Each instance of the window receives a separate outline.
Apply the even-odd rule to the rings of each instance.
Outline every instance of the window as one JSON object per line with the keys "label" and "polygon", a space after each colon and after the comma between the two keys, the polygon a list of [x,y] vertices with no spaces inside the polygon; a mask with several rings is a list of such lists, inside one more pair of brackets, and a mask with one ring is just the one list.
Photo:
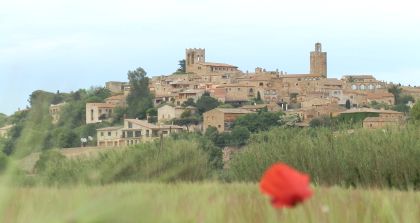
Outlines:
{"label": "window", "polygon": [[168,131],[164,130],[166,131],[161,132],[164,134],[168,134]]}
{"label": "window", "polygon": [[108,136],[111,136],[111,132],[108,132]]}
{"label": "window", "polygon": [[128,131],[127,134],[127,138],[132,138],[133,136],[133,132],[132,131]]}
{"label": "window", "polygon": [[129,122],[128,124],[128,128],[132,128],[132,123]]}
{"label": "window", "polygon": [[135,137],[137,138],[141,137],[141,131],[135,131]]}
{"label": "window", "polygon": [[99,135],[104,136],[104,132],[100,132],[102,133]]}

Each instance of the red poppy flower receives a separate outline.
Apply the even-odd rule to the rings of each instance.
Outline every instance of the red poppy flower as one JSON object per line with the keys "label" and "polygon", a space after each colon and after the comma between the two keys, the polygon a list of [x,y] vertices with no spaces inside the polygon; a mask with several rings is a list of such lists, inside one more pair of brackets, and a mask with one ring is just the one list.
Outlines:
{"label": "red poppy flower", "polygon": [[262,192],[270,196],[272,200],[271,201],[273,206],[277,208],[289,207],[293,207],[307,199],[313,194],[309,186],[310,180],[309,176],[294,169],[283,163],[278,163],[270,167],[264,174],[260,183],[260,188]]}

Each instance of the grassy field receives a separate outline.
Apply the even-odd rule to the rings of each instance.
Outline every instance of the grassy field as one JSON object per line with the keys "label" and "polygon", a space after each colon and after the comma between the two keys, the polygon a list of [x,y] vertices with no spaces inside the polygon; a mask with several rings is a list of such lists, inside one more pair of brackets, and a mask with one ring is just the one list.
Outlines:
{"label": "grassy field", "polygon": [[414,222],[420,222],[420,192],[406,191],[378,190],[344,189],[336,187],[328,188],[316,188],[314,197],[304,204],[294,209],[279,211],[273,209],[269,203],[268,198],[261,195],[256,184],[185,183],[179,184],[145,183],[129,183],[125,184],[115,184],[104,186],[81,186],[60,188],[40,187],[16,188],[7,190],[8,198],[0,199],[2,205],[0,222],[29,222],[33,223],[66,222],[70,223],[89,222],[222,222],[357,222]]}

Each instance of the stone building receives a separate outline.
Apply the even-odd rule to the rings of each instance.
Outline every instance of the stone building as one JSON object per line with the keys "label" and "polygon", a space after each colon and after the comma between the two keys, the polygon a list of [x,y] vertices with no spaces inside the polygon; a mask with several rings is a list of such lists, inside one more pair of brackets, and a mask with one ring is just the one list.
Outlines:
{"label": "stone building", "polygon": [[188,73],[203,74],[220,73],[218,74],[235,73],[240,73],[237,66],[221,63],[214,63],[206,62],[205,49],[200,49],[202,48],[197,49],[195,48],[193,49],[186,49],[186,72]]}
{"label": "stone building", "polygon": [[118,147],[123,146],[125,145],[125,141],[122,137],[122,132],[123,126],[120,126],[116,127],[109,127],[97,129],[97,146],[100,147]]}
{"label": "stone building", "polygon": [[126,100],[127,96],[123,94],[119,94],[121,95],[116,95],[109,97],[105,99],[105,103],[109,104],[113,104],[114,105],[117,107],[126,107]]}
{"label": "stone building", "polygon": [[98,123],[103,121],[104,120],[110,120],[111,117],[116,106],[117,105],[106,103],[87,103],[86,106],[86,124]]}
{"label": "stone building", "polygon": [[49,113],[52,118],[52,122],[53,124],[57,124],[60,119],[60,115],[62,108],[66,103],[59,103],[61,104],[51,105],[50,104]]}
{"label": "stone building", "polygon": [[203,89],[186,89],[188,90],[184,90],[177,93],[176,102],[176,104],[180,106],[181,105],[185,102],[191,99],[195,102],[205,93],[205,90]]}
{"label": "stone building", "polygon": [[402,120],[397,118],[389,117],[383,117],[379,116],[381,117],[368,117],[363,120],[363,128],[372,129],[376,129],[390,127],[396,127],[401,125],[402,124]]}
{"label": "stone building", "polygon": [[112,93],[116,94],[120,94],[124,92],[125,88],[128,84],[127,82],[111,81],[107,82],[105,84],[106,89],[110,90]]}
{"label": "stone building", "polygon": [[161,106],[163,107],[158,108],[158,123],[162,123],[168,121],[169,121],[175,118],[180,118],[182,114],[183,113],[188,110],[190,110],[193,115],[196,111],[196,108],[194,107],[186,107],[186,108],[179,106],[167,105]]}
{"label": "stone building", "polygon": [[124,128],[120,131],[122,131],[122,137],[125,141],[125,145],[130,145],[137,144],[143,142],[151,141],[160,137],[160,136],[165,137],[171,135],[169,134],[178,133],[184,130],[181,126],[173,125],[156,125],[148,122],[144,120],[132,119],[124,119]]}
{"label": "stone building", "polygon": [[315,46],[315,51],[312,51],[310,54],[310,74],[316,74],[320,75],[325,78],[327,77],[327,54],[326,52],[322,52],[322,47],[321,43],[316,43]]}
{"label": "stone building", "polygon": [[378,81],[376,78],[371,75],[344,75],[342,79],[345,83],[345,90],[362,91],[364,92],[369,91],[375,92],[378,91],[386,91],[387,87],[386,83],[382,81]]}
{"label": "stone building", "polygon": [[264,109],[267,109],[268,112],[279,112],[284,110],[277,104],[275,103],[271,103],[269,104],[261,104],[249,105],[245,105],[239,108],[244,109],[253,112],[258,112]]}
{"label": "stone building", "polygon": [[216,127],[219,132],[222,132],[229,131],[231,126],[236,119],[241,116],[247,114],[254,113],[247,110],[239,108],[216,108],[214,109],[204,113],[203,116],[203,129],[205,132],[207,128],[211,126]]}
{"label": "stone building", "polygon": [[102,128],[97,130],[97,145],[101,147],[113,147],[126,146],[133,145],[150,141],[160,138],[159,136],[166,137],[173,133],[177,133],[182,131],[184,129],[182,127],[174,125],[156,125],[149,123],[145,120],[131,119],[124,119],[124,126]]}

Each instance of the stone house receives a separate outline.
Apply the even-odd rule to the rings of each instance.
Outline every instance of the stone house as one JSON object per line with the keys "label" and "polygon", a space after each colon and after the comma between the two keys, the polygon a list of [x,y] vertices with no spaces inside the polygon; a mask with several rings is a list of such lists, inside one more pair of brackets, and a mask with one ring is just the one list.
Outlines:
{"label": "stone house", "polygon": [[125,145],[130,145],[137,144],[143,142],[151,141],[160,137],[160,136],[165,137],[169,136],[170,134],[182,132],[183,128],[181,126],[173,125],[157,125],[149,123],[145,120],[131,119],[124,119],[124,128],[120,131],[122,131],[122,137],[124,140]]}
{"label": "stone house", "polygon": [[106,103],[87,103],[86,106],[86,124],[98,123],[103,121],[104,120],[110,120],[111,117],[116,106],[117,105]]}
{"label": "stone house", "polygon": [[402,120],[398,118],[392,117],[384,117],[378,116],[380,117],[368,117],[363,120],[363,128],[372,129],[384,128],[389,127],[394,127],[399,126],[402,124]]}
{"label": "stone house", "polygon": [[122,132],[123,126],[120,126],[116,127],[109,127],[97,129],[97,146],[100,147],[116,147],[123,146],[125,145],[125,141],[122,137]]}
{"label": "stone house", "polygon": [[114,105],[117,107],[126,107],[126,101],[127,95],[122,94],[120,95],[116,95],[109,97],[105,99],[105,103],[109,104],[113,104]]}
{"label": "stone house", "polygon": [[176,103],[177,105],[181,105],[189,99],[193,99],[195,103],[205,92],[205,90],[203,89],[189,89],[177,93]]}
{"label": "stone house", "polygon": [[105,85],[106,89],[110,90],[111,92],[115,94],[119,94],[124,93],[125,89],[129,84],[126,82],[112,81],[108,81],[110,82],[106,82]]}
{"label": "stone house", "polygon": [[62,107],[67,103],[59,103],[61,104],[51,105],[50,104],[49,113],[52,118],[52,122],[53,124],[57,124],[60,119],[60,113],[62,109]]}
{"label": "stone house", "polygon": [[169,121],[175,118],[180,118],[182,114],[183,113],[188,110],[190,110],[193,115],[196,111],[196,108],[194,107],[188,106],[190,107],[185,107],[169,105],[168,104],[158,108],[158,123],[164,123],[165,121]]}
{"label": "stone house", "polygon": [[347,75],[342,78],[342,79],[345,83],[345,89],[347,90],[360,91],[374,91],[379,90],[386,89],[386,83],[381,81],[376,80],[376,78],[371,75]]}
{"label": "stone house", "polygon": [[177,133],[183,131],[182,127],[174,125],[156,125],[149,123],[145,120],[131,119],[124,119],[124,126],[102,128],[97,130],[97,145],[103,147],[110,147],[127,146],[137,144],[154,140],[161,137],[159,136],[166,137],[173,133]]}
{"label": "stone house", "polygon": [[337,116],[346,109],[344,107],[340,106],[337,104],[326,104],[328,105],[324,105],[321,107],[307,107],[293,110],[289,110],[285,113],[290,115],[293,114],[297,114],[300,119],[303,123],[309,123],[312,119],[324,116],[332,117],[336,117]]}
{"label": "stone house", "polygon": [[367,102],[370,103],[374,101],[378,102],[379,103],[384,103],[388,105],[394,105],[395,103],[395,98],[393,94],[386,92],[377,92],[373,93],[369,92],[366,94],[367,100]]}
{"label": "stone house", "polygon": [[383,110],[368,108],[354,108],[342,112],[339,114],[346,114],[365,113],[372,113],[376,114],[380,117],[387,118],[393,118],[401,120],[405,119],[404,118],[404,113],[391,110]]}
{"label": "stone house", "polygon": [[219,101],[228,102],[234,102],[243,103],[248,101],[256,97],[257,97],[257,93],[258,91],[256,87],[252,85],[246,84],[228,84],[224,85],[221,85],[217,86],[214,92],[216,94],[214,95]]}
{"label": "stone house", "polygon": [[225,74],[228,73],[241,73],[241,71],[239,71],[237,66],[235,66],[223,63],[214,63],[206,62],[206,60],[205,49],[200,49],[202,48],[197,49],[195,48],[193,49],[186,49],[186,55],[185,59],[186,63],[186,72],[189,73],[193,73],[201,75],[215,73]]}
{"label": "stone house", "polygon": [[278,104],[274,103],[269,103],[271,104],[261,104],[249,105],[245,105],[239,108],[244,109],[253,112],[257,112],[261,110],[266,108],[268,112],[278,112],[283,110]]}
{"label": "stone house", "polygon": [[249,114],[254,112],[239,108],[216,108],[214,109],[204,113],[203,116],[203,130],[206,131],[208,127],[212,126],[217,128],[218,131],[221,132],[229,131],[231,126],[235,120],[239,117],[243,115]]}

